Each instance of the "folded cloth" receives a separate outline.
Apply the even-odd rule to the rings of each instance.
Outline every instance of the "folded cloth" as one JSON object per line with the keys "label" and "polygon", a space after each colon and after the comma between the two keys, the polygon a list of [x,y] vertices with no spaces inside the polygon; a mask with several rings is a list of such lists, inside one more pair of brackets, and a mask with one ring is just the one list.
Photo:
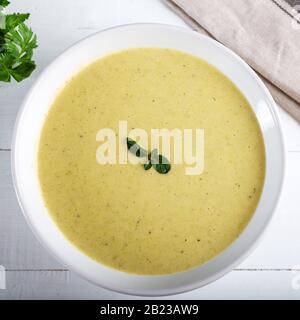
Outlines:
{"label": "folded cloth", "polygon": [[164,0],[169,6],[183,18],[186,23],[199,32],[214,38],[237,53],[254,69],[259,73],[277,103],[300,122],[300,0],[184,0]]}

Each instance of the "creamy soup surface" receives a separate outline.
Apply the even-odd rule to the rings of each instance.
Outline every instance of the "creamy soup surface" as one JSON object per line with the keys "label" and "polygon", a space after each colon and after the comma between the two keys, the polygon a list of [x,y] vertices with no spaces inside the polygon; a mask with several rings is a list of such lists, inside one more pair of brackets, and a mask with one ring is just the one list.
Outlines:
{"label": "creamy soup surface", "polygon": [[[38,156],[38,168],[40,183],[45,203],[57,225],[68,239],[90,257],[108,266],[131,273],[152,275],[174,273],[198,266],[213,258],[227,247],[238,237],[249,221],[258,203],[263,186],[265,169],[265,154],[262,136],[255,116],[245,98],[230,80],[212,66],[197,58],[181,52],[166,49],[144,48],[118,52],[107,56],[91,64],[68,81],[55,100],[45,121],[40,140]],[[99,165],[96,160],[96,151],[99,146],[95,136],[101,128],[113,128],[117,133],[119,120],[127,120],[130,128],[143,128],[149,132],[151,128],[203,128],[205,136],[205,166],[202,174],[193,176],[185,175],[186,164],[172,166],[171,171],[164,176],[153,169],[146,171],[139,165]]]}

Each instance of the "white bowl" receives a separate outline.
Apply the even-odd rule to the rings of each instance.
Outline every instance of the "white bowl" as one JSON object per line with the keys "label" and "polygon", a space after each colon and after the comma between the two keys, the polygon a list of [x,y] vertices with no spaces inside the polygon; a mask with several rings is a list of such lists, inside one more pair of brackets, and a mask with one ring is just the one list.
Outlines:
{"label": "white bowl", "polygon": [[[12,150],[12,169],[15,188],[19,202],[25,217],[37,237],[56,258],[69,268],[95,284],[123,293],[148,296],[177,294],[203,286],[225,274],[245,258],[261,236],[269,222],[278,200],[283,183],[284,169],[284,144],[275,104],[269,92],[254,71],[237,55],[214,40],[189,30],[173,26],[154,24],[133,24],[109,29],[95,34],[79,42],[64,52],[43,71],[29,92],[20,110],[15,127]],[[68,241],[52,220],[43,202],[37,174],[37,150],[41,130],[48,111],[58,92],[67,79],[95,60],[112,52],[133,47],[157,47],[177,49],[197,56],[209,62],[231,79],[247,98],[257,117],[263,134],[266,154],[266,176],[262,195],[254,215],[250,222],[238,239],[219,255],[203,265],[187,271],[169,275],[157,276],[147,276],[133,275],[106,267],[88,257]]]}

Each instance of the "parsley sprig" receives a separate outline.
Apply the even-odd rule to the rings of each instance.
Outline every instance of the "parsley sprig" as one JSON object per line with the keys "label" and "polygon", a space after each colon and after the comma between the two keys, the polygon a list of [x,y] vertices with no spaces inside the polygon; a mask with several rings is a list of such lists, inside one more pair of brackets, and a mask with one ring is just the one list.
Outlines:
{"label": "parsley sprig", "polygon": [[[10,82],[12,77],[18,82],[30,76],[33,71],[36,67],[35,63],[32,59],[33,51],[37,46],[37,40],[36,36],[28,26],[24,22],[29,18],[29,14],[14,13],[5,15],[0,13],[0,19],[5,22],[1,25],[0,23],[0,81]],[[2,8],[6,7],[9,3],[7,0],[0,0],[0,12]]]}
{"label": "parsley sprig", "polygon": [[144,149],[138,145],[136,141],[128,137],[127,138],[127,147],[129,151],[133,154],[138,157],[145,158],[147,159],[145,164],[143,166],[145,170],[149,170],[152,166],[158,173],[163,174],[167,174],[171,169],[171,165],[168,159],[165,157],[159,154],[157,149],[154,149],[149,153]]}

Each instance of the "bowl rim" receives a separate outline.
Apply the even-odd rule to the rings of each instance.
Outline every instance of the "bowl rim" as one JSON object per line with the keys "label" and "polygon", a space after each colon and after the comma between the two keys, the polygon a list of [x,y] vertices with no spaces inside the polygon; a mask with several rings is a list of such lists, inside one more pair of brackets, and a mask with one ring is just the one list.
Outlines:
{"label": "bowl rim", "polygon": [[[76,274],[99,287],[117,292],[118,293],[136,296],[151,297],[155,297],[180,294],[197,289],[217,280],[229,272],[246,258],[255,248],[259,244],[269,225],[271,220],[274,216],[284,186],[286,167],[286,145],[281,122],[277,106],[271,94],[261,79],[251,67],[238,55],[232,50],[228,48],[219,42],[207,36],[185,27],[160,23],[130,23],[106,28],[91,34],[77,41],[69,46],[54,58],[39,74],[31,87],[27,93],[18,111],[13,130],[11,146],[11,169],[13,184],[19,205],[27,223],[35,236],[45,250],[60,263],[68,268],[68,271],[74,271]],[[278,190],[276,201],[273,204],[273,208],[265,222],[258,237],[252,243],[239,257],[221,271],[208,278],[200,283],[197,279],[194,284],[177,287],[178,289],[150,290],[145,293],[137,290],[127,289],[123,289],[113,286],[104,285],[98,282],[94,281],[84,273],[81,269],[69,264],[65,261],[55,252],[54,252],[39,233],[31,220],[30,216],[24,207],[24,202],[22,198],[17,176],[16,171],[16,146],[18,130],[21,118],[28,103],[29,98],[34,91],[37,83],[41,80],[54,63],[67,52],[71,51],[76,45],[97,35],[114,29],[135,28],[141,27],[154,27],[169,29],[172,31],[179,31],[192,34],[196,37],[201,38],[214,43],[219,49],[227,52],[231,57],[242,65],[260,87],[270,103],[272,115],[277,125],[282,152],[281,157],[282,164],[280,176],[280,186]]]}

